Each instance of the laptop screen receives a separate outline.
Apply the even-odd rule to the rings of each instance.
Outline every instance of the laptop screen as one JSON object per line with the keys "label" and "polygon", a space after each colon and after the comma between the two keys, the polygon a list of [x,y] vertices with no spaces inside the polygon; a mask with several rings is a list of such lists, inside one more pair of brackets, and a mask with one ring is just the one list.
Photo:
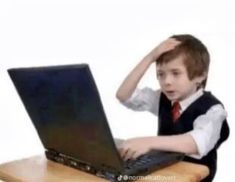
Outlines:
{"label": "laptop screen", "polygon": [[108,165],[116,167],[120,165],[120,159],[113,142],[112,137],[94,80],[87,64],[79,64],[81,65],[55,66],[32,68],[27,68],[9,69],[8,71],[32,121],[45,148],[49,150],[53,150],[83,161],[90,163],[93,165],[100,165],[101,161]]}

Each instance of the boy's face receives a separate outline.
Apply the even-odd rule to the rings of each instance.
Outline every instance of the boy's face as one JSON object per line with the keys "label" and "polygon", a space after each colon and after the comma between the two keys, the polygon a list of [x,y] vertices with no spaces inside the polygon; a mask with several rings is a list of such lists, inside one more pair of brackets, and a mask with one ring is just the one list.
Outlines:
{"label": "boy's face", "polygon": [[189,80],[188,73],[183,61],[183,57],[181,55],[170,61],[156,66],[157,74],[157,76],[162,92],[166,95],[168,99],[174,102],[175,101],[180,101],[186,98],[192,94],[197,90],[198,83],[201,83],[204,79],[203,75],[202,77],[197,77],[191,80]]}

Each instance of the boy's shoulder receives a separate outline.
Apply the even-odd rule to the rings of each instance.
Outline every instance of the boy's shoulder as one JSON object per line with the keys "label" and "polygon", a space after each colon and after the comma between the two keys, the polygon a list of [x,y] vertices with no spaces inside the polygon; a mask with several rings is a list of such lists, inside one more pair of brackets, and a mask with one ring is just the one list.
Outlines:
{"label": "boy's shoulder", "polygon": [[219,104],[223,105],[221,101],[214,95],[209,91],[205,91],[204,89],[202,96],[198,98],[198,102],[201,104],[207,104],[205,105],[209,104],[212,105]]}

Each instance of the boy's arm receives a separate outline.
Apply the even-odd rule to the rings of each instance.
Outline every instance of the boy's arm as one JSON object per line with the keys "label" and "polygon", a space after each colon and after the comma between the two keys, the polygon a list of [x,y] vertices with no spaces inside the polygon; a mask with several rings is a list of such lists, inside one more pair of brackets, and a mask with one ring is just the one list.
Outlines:
{"label": "boy's arm", "polygon": [[141,62],[130,72],[121,85],[118,89],[117,94],[116,92],[116,97],[122,102],[128,99],[132,94],[136,88],[140,80],[144,74],[151,64],[155,59],[154,58],[151,54],[149,54],[141,60]]}
{"label": "boy's arm", "polygon": [[144,57],[138,65],[130,72],[121,85],[118,90],[116,94],[116,97],[122,102],[128,99],[132,94],[136,88],[140,80],[151,64],[157,60],[161,54],[170,50],[180,43],[180,42],[172,38],[170,38],[164,41],[151,51],[148,55]]}
{"label": "boy's arm", "polygon": [[123,143],[119,148],[120,154],[124,159],[125,160],[132,158],[136,158],[141,155],[144,154],[153,149],[167,151],[171,151],[184,153],[188,155],[194,154],[198,154],[197,146],[192,136],[191,135],[186,133],[186,134],[175,135],[167,136],[161,136],[145,137],[135,138],[131,139],[126,142]]}
{"label": "boy's arm", "polygon": [[143,154],[148,152],[149,150],[154,149],[168,151],[182,152],[194,158],[200,159],[213,149],[220,137],[222,125],[227,116],[227,112],[226,112],[221,104],[218,104],[213,106],[204,114],[198,117],[194,122],[194,126],[193,130],[183,134],[166,136],[140,137],[127,140],[119,147],[121,155],[126,159],[131,158],[135,158]]}

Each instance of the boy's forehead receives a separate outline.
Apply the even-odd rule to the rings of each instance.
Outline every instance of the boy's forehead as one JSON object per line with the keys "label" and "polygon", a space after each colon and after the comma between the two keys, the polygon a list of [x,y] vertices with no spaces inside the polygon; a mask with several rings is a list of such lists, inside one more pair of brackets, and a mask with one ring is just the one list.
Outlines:
{"label": "boy's forehead", "polygon": [[180,56],[176,56],[178,57],[172,59],[167,62],[163,62],[160,64],[156,64],[157,69],[172,68],[170,69],[177,68],[186,68],[184,61],[184,59],[185,57],[181,55]]}

